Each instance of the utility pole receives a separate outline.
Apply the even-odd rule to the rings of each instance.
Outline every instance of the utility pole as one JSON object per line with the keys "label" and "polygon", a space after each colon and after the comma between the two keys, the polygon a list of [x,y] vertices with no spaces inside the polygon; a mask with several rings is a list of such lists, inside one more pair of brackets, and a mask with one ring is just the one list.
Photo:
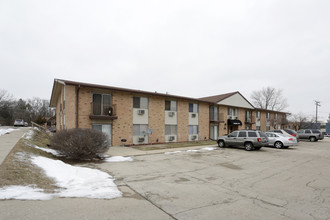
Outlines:
{"label": "utility pole", "polygon": [[316,106],[316,122],[317,124],[318,114],[318,107],[322,106],[319,104],[322,102],[318,101],[314,101]]}

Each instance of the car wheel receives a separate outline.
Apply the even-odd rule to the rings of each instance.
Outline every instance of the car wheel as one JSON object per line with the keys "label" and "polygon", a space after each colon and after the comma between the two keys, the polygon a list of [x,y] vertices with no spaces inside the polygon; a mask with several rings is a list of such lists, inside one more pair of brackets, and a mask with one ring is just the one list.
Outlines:
{"label": "car wheel", "polygon": [[308,139],[312,142],[315,142],[316,140],[316,138],[315,137],[311,137]]}
{"label": "car wheel", "polygon": [[218,143],[218,147],[221,148],[225,147],[225,142],[223,140],[219,140]]}
{"label": "car wheel", "polygon": [[282,142],[276,141],[278,142],[275,142],[274,146],[278,149],[279,149],[283,148],[283,146]]}
{"label": "car wheel", "polygon": [[245,150],[250,151],[253,149],[253,144],[249,142],[248,142],[244,144]]}

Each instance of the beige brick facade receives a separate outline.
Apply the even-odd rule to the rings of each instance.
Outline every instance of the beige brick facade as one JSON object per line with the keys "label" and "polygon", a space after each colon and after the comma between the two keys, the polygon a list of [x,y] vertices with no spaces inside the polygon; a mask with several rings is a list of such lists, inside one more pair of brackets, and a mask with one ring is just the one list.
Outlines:
{"label": "beige brick facade", "polygon": [[[92,124],[99,125],[111,125],[111,135],[112,145],[122,145],[122,139],[126,139],[125,144],[133,144],[133,96],[148,98],[147,121],[148,125],[148,129],[153,129],[152,140],[153,143],[163,143],[167,140],[165,136],[165,100],[169,100],[176,101],[177,110],[175,114],[177,122],[177,133],[176,142],[182,142],[189,141],[189,125],[198,125],[198,140],[206,140],[210,139],[210,126],[217,126],[219,136],[227,134],[233,130],[249,128],[255,130],[257,125],[256,112],[260,111],[261,115],[260,120],[260,129],[266,131],[268,123],[270,125],[269,129],[280,128],[285,128],[282,118],[286,118],[286,113],[262,110],[228,106],[200,100],[174,96],[147,92],[132,91],[128,90],[102,86],[86,86],[71,82],[66,85],[62,82],[54,87],[51,100],[51,106],[56,108],[56,130],[76,128],[92,128]],[[103,115],[100,117],[94,117],[92,112],[93,100],[93,94],[111,94],[111,105],[113,109],[113,115]],[[228,108],[237,108],[237,120],[241,121],[242,125],[228,126]],[[210,106],[218,106],[218,120],[210,122]],[[189,103],[193,103],[198,104],[198,111],[197,116],[192,117],[189,111]],[[251,121],[246,122],[245,117],[247,110],[252,112]],[[269,122],[266,121],[266,112],[270,112],[270,117]],[[78,107],[78,124],[77,121],[77,109]],[[148,143],[151,142],[149,133]],[[79,102],[77,107],[77,95]],[[278,118],[274,119],[276,113]]]}

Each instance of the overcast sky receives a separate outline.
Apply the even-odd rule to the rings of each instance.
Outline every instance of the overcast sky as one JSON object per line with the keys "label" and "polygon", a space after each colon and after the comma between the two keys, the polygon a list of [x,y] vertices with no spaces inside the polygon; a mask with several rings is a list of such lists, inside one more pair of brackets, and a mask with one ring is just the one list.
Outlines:
{"label": "overcast sky", "polygon": [[236,91],[240,91],[249,101],[251,92],[268,86],[282,89],[289,105],[287,111],[315,116],[315,100],[321,101],[319,112],[320,119],[326,120],[330,112],[330,0],[258,0],[227,0],[207,1],[181,0],[119,1],[101,0],[95,1],[73,0],[58,0],[54,1],[38,0],[1,0],[0,8],[0,89],[5,89],[16,97],[25,99],[35,97],[50,99],[51,89],[55,78],[151,91],[155,91],[197,98]]}

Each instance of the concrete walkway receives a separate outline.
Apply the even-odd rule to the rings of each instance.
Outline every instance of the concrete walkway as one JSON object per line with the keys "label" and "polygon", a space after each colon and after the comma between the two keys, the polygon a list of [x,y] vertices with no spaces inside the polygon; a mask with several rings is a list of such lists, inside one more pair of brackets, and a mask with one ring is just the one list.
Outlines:
{"label": "concrete walkway", "polygon": [[10,134],[5,134],[0,136],[0,166],[4,160],[13,148],[23,135],[23,134],[27,132],[29,128],[17,128],[16,130],[9,133]]}
{"label": "concrete walkway", "polygon": [[141,150],[135,149],[131,147],[117,146],[112,146],[106,154],[112,156],[138,156],[145,155],[158,154],[162,154],[168,152],[182,151],[193,150],[197,150],[209,147],[217,147],[217,146],[216,142],[214,145],[204,145],[188,147],[175,148],[171,148],[155,150],[150,150],[144,151],[146,150]]}

